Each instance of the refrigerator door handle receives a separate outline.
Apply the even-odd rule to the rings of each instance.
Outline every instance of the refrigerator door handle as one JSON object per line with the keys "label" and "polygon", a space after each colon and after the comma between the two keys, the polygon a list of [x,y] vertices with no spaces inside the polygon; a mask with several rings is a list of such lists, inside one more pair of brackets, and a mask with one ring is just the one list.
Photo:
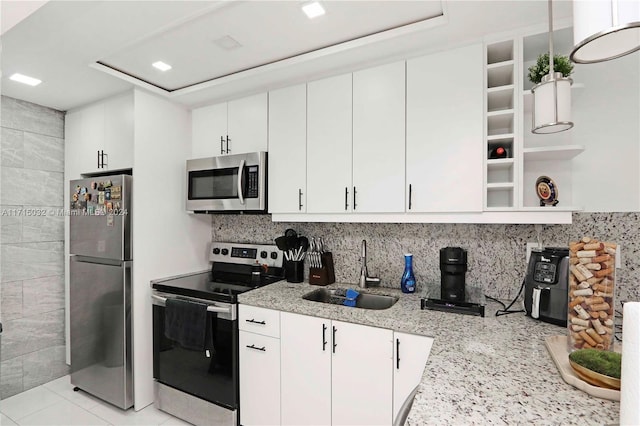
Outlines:
{"label": "refrigerator door handle", "polygon": [[[207,311],[210,312],[220,313],[231,314],[233,310],[233,306],[224,307],[213,305],[207,305]],[[166,302],[168,298],[156,294],[152,294],[152,300],[154,305],[161,306],[165,306]]]}

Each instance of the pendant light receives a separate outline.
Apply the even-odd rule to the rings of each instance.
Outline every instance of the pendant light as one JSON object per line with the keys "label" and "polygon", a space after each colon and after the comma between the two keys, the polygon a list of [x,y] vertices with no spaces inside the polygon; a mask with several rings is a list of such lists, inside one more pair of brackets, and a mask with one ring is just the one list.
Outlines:
{"label": "pendant light", "polygon": [[532,132],[536,134],[545,134],[561,132],[571,129],[574,125],[571,119],[571,86],[573,82],[571,78],[563,77],[562,73],[554,72],[553,45],[553,25],[552,0],[548,0],[549,28],[549,74],[544,76],[539,84],[535,85],[531,90],[533,97],[533,119]]}
{"label": "pendant light", "polygon": [[573,62],[585,64],[601,62],[621,57],[640,49],[640,0],[605,0],[577,1],[573,0],[574,47],[569,57]]}

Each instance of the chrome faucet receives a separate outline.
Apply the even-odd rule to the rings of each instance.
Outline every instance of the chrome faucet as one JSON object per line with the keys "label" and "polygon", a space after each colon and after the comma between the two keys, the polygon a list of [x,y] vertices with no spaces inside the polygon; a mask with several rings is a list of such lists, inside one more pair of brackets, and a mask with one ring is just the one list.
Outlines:
{"label": "chrome faucet", "polygon": [[362,240],[360,260],[361,262],[361,268],[359,280],[359,287],[366,288],[372,285],[380,285],[380,278],[374,277],[368,277],[368,271],[366,261],[367,255],[366,244],[366,240]]}

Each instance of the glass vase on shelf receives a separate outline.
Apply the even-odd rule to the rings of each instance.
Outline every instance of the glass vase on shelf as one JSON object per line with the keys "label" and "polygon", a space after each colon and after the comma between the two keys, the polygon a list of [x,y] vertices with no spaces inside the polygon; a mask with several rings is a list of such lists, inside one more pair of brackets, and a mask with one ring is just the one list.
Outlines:
{"label": "glass vase on shelf", "polygon": [[401,280],[401,289],[403,293],[414,293],[416,290],[416,281],[415,276],[413,270],[413,258],[412,254],[405,254],[405,266],[403,274]]}

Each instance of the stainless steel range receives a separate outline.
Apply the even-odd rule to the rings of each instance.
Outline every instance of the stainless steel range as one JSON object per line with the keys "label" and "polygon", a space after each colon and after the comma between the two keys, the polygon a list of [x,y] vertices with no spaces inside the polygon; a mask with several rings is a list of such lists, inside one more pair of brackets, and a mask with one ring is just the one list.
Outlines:
{"label": "stainless steel range", "polygon": [[[215,242],[210,245],[209,256],[212,263],[210,271],[152,281],[155,402],[157,408],[197,425],[239,425],[237,294],[281,280],[285,277],[282,266],[283,254],[275,245],[262,245]],[[185,323],[185,334],[201,330],[202,341],[195,345],[189,344],[175,334],[174,312],[167,312],[177,303],[197,305],[194,309],[206,310],[202,317],[194,318],[204,318],[203,324]]]}

